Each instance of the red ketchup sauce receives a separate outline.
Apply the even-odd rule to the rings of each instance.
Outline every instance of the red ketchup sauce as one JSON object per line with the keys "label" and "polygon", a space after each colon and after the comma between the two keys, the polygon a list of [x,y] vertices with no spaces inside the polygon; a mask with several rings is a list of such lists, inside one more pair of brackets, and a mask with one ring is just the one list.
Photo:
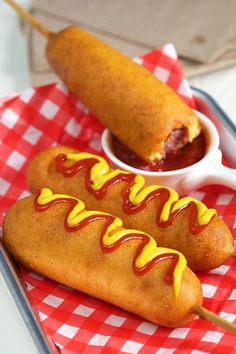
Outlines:
{"label": "red ketchup sauce", "polygon": [[86,189],[98,199],[102,199],[110,188],[116,184],[124,181],[128,183],[121,192],[121,196],[123,200],[122,209],[127,214],[134,214],[142,210],[152,199],[157,198],[159,199],[156,215],[156,223],[159,228],[166,228],[172,225],[175,218],[184,209],[188,208],[188,228],[191,234],[197,235],[204,230],[214,217],[206,224],[202,225],[198,224],[198,214],[197,205],[193,202],[191,202],[187,205],[171,213],[168,220],[164,222],[160,219],[161,212],[165,204],[169,198],[169,191],[165,188],[160,188],[148,194],[140,204],[136,205],[132,204],[129,199],[130,188],[134,181],[136,175],[131,173],[127,174],[120,174],[107,181],[101,189],[95,191],[92,187],[92,182],[90,177],[90,173],[92,166],[98,162],[95,158],[90,158],[73,163],[72,165],[66,166],[67,158],[65,154],[59,154],[55,159],[55,166],[57,171],[61,173],[66,177],[70,177],[78,173],[81,169],[86,168],[86,176],[85,185]]}
{"label": "red ketchup sauce", "polygon": [[199,161],[204,157],[206,150],[206,141],[205,137],[202,132],[199,136],[194,139],[192,143],[188,143],[182,147],[176,150],[168,150],[164,159],[150,163],[148,163],[140,158],[125,145],[113,136],[111,140],[111,147],[113,151],[117,158],[128,165],[141,170],[149,171],[153,171],[157,172],[166,171],[178,170],[191,165]]}
{"label": "red ketchup sauce", "polygon": [[172,285],[174,280],[173,273],[176,266],[178,262],[179,258],[178,254],[168,253],[161,254],[156,256],[144,266],[141,268],[137,268],[135,265],[136,260],[142,251],[145,246],[149,241],[149,237],[145,233],[141,234],[138,234],[134,232],[130,232],[115,242],[111,245],[107,246],[103,243],[103,238],[108,228],[113,222],[115,220],[115,216],[109,215],[95,214],[88,217],[84,219],[79,223],[72,226],[68,224],[67,219],[70,213],[73,209],[77,203],[77,201],[69,198],[58,198],[47,203],[48,204],[40,205],[38,202],[38,198],[40,193],[38,193],[35,198],[34,203],[35,209],[42,212],[57,204],[64,203],[70,204],[64,219],[64,226],[67,232],[73,232],[81,229],[90,223],[99,220],[104,220],[105,222],[100,235],[100,246],[103,252],[111,252],[115,250],[120,246],[126,242],[132,240],[140,240],[141,242],[136,251],[133,259],[132,266],[133,270],[136,275],[141,275],[145,273],[153,267],[154,265],[166,260],[171,260],[170,265],[166,273],[164,280],[168,285]]}

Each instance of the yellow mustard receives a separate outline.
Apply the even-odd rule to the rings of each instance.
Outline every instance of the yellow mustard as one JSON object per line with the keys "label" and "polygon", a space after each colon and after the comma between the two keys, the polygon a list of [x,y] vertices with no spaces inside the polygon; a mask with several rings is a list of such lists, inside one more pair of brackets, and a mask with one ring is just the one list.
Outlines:
{"label": "yellow mustard", "polygon": [[[215,209],[209,209],[202,203],[196,199],[191,197],[187,197],[179,199],[178,193],[174,190],[170,188],[164,187],[157,185],[153,185],[145,186],[145,181],[144,177],[140,175],[136,175],[135,179],[131,187],[130,186],[129,200],[133,205],[137,205],[141,203],[149,194],[156,190],[164,188],[169,191],[169,197],[162,209],[160,216],[160,220],[164,222],[168,220],[171,213],[186,206],[191,202],[193,202],[197,205],[198,217],[198,221],[200,225],[204,225],[208,223],[211,219],[217,213]],[[130,174],[130,173],[119,169],[111,170],[106,160],[100,156],[88,153],[71,153],[66,155],[68,160],[73,161],[80,161],[86,159],[92,158],[97,160],[98,162],[92,167],[91,172],[92,187],[94,190],[98,190],[102,188],[107,181],[120,174]]]}

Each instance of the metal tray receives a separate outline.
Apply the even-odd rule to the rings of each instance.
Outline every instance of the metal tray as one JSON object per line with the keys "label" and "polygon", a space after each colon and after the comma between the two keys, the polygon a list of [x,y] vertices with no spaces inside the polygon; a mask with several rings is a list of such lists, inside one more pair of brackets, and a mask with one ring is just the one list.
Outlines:
{"label": "metal tray", "polygon": [[46,337],[34,312],[27,297],[24,289],[24,285],[20,282],[14,262],[9,256],[0,239],[0,275],[1,311],[1,326],[0,349],[9,354],[19,352],[31,354],[46,354],[59,353],[59,351],[51,340]]}
{"label": "metal tray", "polygon": [[[25,345],[28,344],[31,349],[30,351],[25,350],[24,353],[31,353],[49,354],[59,352],[59,350],[50,339],[47,338],[41,329],[40,324],[32,309],[25,292],[24,287],[19,280],[16,269],[14,267],[14,263],[8,255],[4,248],[4,247],[0,239],[0,285],[2,284],[5,288],[6,292],[12,303],[14,303],[15,315],[21,318],[21,324],[24,328],[25,334]],[[221,143],[221,148],[224,155],[232,165],[232,167],[236,167],[236,154],[233,152],[236,151],[236,127],[227,115],[210,95],[203,91],[192,86],[192,91],[196,101],[196,109],[208,116],[216,125],[220,135]],[[8,340],[17,340],[10,337]],[[1,333],[1,337],[5,335],[5,333]]]}

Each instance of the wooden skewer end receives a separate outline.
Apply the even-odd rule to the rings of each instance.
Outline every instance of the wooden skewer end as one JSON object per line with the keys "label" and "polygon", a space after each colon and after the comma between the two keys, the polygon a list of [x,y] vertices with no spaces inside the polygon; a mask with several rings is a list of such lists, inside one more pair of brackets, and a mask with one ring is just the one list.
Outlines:
{"label": "wooden skewer end", "polygon": [[51,34],[51,33],[47,28],[43,26],[43,24],[39,21],[21,6],[14,0],[5,0],[19,15],[20,17],[26,21],[39,32],[45,37],[48,38]]}
{"label": "wooden skewer end", "polygon": [[235,325],[228,321],[224,319],[210,311],[201,306],[197,306],[195,307],[195,311],[199,316],[201,318],[207,320],[228,331],[236,335],[236,325]]}

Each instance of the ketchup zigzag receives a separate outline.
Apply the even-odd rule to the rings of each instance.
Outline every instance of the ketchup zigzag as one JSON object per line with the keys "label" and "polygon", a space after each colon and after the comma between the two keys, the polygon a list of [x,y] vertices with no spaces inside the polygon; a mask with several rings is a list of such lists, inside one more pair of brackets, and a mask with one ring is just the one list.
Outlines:
{"label": "ketchup zigzag", "polygon": [[121,219],[106,213],[97,211],[89,211],[85,210],[85,206],[82,201],[74,197],[62,194],[53,194],[51,190],[47,188],[43,188],[35,199],[35,208],[39,211],[44,211],[58,203],[64,203],[69,204],[69,209],[65,216],[64,223],[65,229],[69,232],[73,232],[81,229],[89,223],[99,220],[104,220],[105,222],[100,235],[100,246],[103,252],[110,252],[115,250],[127,241],[140,240],[141,242],[136,251],[133,259],[132,266],[133,270],[136,275],[142,275],[149,270],[156,264],[165,260],[172,260],[164,279],[167,285],[172,285],[173,284],[175,296],[177,297],[180,289],[182,274],[186,266],[186,259],[180,252],[170,249],[161,247],[157,247],[155,240],[147,234],[138,230],[132,229],[123,229],[123,224]]}
{"label": "ketchup zigzag", "polygon": [[[190,233],[196,235],[202,232],[213,219],[216,214],[216,209],[209,209],[202,203],[194,198],[188,197],[179,199],[177,192],[169,188],[156,185],[149,186],[145,186],[145,179],[140,175],[133,174],[122,170],[111,170],[106,160],[99,156],[87,153],[77,153],[73,154],[59,154],[55,159],[56,170],[61,173],[66,177],[71,177],[85,167],[87,171],[85,184],[88,191],[98,199],[103,198],[108,190],[114,185],[123,181],[128,183],[121,192],[123,203],[122,207],[124,212],[128,214],[134,214],[145,208],[145,207],[153,198],[159,198],[159,203],[156,214],[156,222],[158,227],[165,228],[171,226],[175,218],[183,209],[188,208],[188,226]],[[72,165],[66,165],[67,160],[74,162]]]}

